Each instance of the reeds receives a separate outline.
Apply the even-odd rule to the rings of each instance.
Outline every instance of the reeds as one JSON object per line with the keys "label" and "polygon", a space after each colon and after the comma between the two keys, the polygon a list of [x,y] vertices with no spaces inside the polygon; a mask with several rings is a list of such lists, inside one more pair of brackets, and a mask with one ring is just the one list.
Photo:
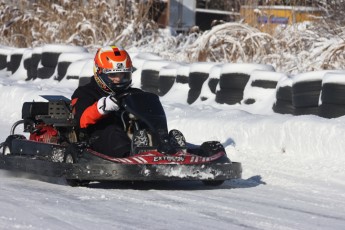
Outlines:
{"label": "reeds", "polygon": [[211,30],[203,32],[196,31],[185,34],[174,36],[162,32],[149,16],[149,11],[153,1],[119,0],[110,1],[96,0],[89,0],[86,5],[79,1],[54,1],[38,0],[33,5],[24,0],[18,0],[16,5],[5,4],[6,0],[0,0],[0,44],[15,47],[34,47],[51,43],[59,43],[80,45],[91,49],[105,45],[118,44],[128,48],[135,47],[144,52],[150,52],[157,53],[168,60],[191,62],[201,61],[212,62],[239,62],[271,64],[279,71],[290,73],[326,69],[345,69],[345,27],[338,21],[332,21],[331,18],[335,18],[336,9],[326,11],[332,14],[316,24],[310,23],[297,24],[279,28],[271,35],[260,31],[243,23],[227,23],[215,26]]}

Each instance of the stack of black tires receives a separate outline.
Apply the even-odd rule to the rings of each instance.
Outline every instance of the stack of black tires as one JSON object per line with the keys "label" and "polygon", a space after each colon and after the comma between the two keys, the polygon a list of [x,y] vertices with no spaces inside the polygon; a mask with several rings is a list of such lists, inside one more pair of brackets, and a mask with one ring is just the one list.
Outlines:
{"label": "stack of black tires", "polygon": [[336,118],[345,115],[345,72],[341,73],[328,73],[323,77],[322,84],[322,90],[321,95],[319,116],[327,118]]}
{"label": "stack of black tires", "polygon": [[248,82],[251,74],[254,70],[258,70],[275,71],[272,65],[268,65],[254,64],[242,63],[230,63],[228,64],[224,64],[223,63],[219,82],[219,86],[216,93],[216,102],[223,104],[227,104],[231,105],[242,102],[243,97],[244,93],[244,89]]}

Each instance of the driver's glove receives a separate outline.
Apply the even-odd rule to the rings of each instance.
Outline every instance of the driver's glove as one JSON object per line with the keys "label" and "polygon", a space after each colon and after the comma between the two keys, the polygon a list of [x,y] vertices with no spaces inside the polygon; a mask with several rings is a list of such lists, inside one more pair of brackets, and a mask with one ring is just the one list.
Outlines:
{"label": "driver's glove", "polygon": [[105,115],[103,114],[107,114],[113,111],[118,111],[119,109],[118,100],[117,102],[116,98],[112,95],[109,96],[100,98],[97,103],[97,108],[100,114]]}

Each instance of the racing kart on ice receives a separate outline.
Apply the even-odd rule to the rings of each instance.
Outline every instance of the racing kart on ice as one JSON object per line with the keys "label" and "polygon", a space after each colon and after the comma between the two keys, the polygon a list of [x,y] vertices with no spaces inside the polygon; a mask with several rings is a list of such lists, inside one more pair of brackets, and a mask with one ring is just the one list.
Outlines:
{"label": "racing kart on ice", "polygon": [[[64,177],[70,186],[85,186],[91,181],[165,181],[188,180],[201,181],[206,185],[219,186],[226,180],[241,178],[242,170],[241,162],[231,162],[226,153],[224,148],[218,141],[207,141],[198,146],[186,143],[182,135],[182,144],[171,143],[168,138],[175,130],[168,131],[166,118],[164,110],[157,95],[145,92],[121,94],[118,99],[121,103],[121,116],[123,120],[127,119],[129,125],[125,129],[132,141],[131,150],[128,157],[120,158],[112,157],[104,153],[96,152],[90,148],[90,141],[79,141],[76,132],[76,122],[71,111],[70,100],[62,96],[42,96],[48,102],[25,102],[22,107],[22,119],[13,124],[10,134],[4,142],[0,144],[0,169],[30,173],[51,177]],[[144,129],[147,131],[150,140],[147,146],[137,145],[138,137],[134,135]],[[28,138],[21,134],[16,134],[15,130],[20,123],[24,125],[24,132],[28,133]]]}

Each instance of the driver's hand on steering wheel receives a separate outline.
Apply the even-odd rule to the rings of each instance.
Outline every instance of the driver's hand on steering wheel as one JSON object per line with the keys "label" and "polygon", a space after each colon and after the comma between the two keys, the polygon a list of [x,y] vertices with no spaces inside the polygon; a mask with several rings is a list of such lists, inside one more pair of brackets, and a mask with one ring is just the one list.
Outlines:
{"label": "driver's hand on steering wheel", "polygon": [[113,111],[117,111],[120,109],[118,100],[116,99],[114,95],[108,95],[110,96],[100,98],[97,103],[97,108],[100,114],[104,115],[109,113]]}

